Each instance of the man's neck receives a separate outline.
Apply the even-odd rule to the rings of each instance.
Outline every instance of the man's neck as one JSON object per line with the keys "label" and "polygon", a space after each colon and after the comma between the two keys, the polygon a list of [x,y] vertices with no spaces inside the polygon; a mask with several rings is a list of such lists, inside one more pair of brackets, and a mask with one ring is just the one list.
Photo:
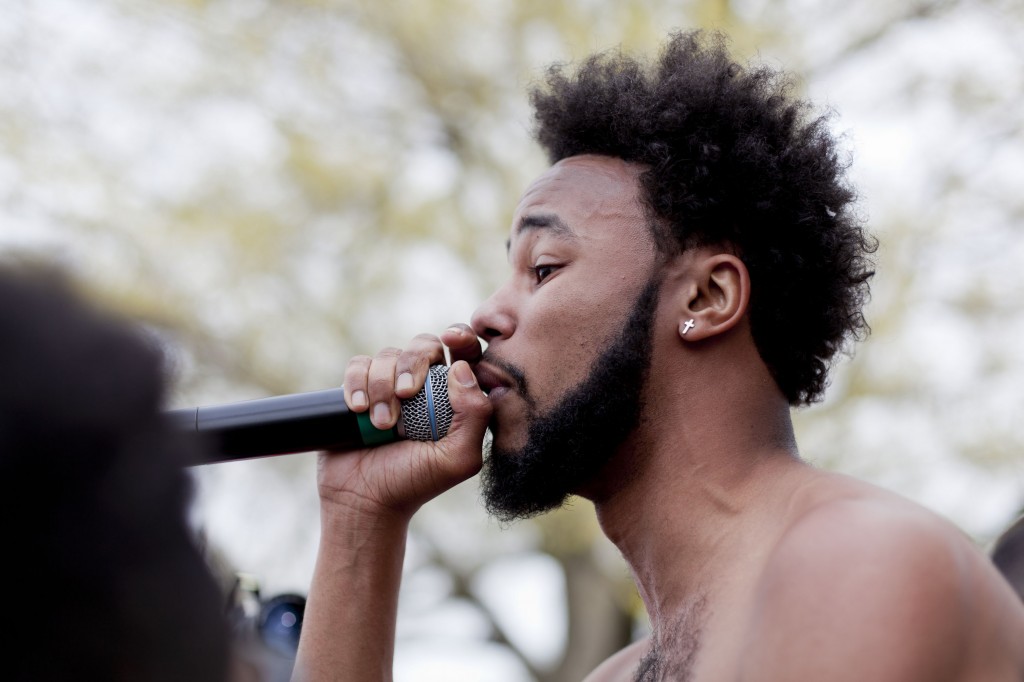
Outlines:
{"label": "man's neck", "polygon": [[[749,375],[733,392],[722,386],[697,400],[652,382],[646,421],[601,477],[607,484],[592,496],[603,531],[619,548],[634,573],[638,588],[655,626],[666,617],[671,619],[709,594],[728,587],[731,578],[753,554],[768,550],[768,542],[788,504],[786,490],[792,490],[809,471],[798,459],[788,407],[773,385],[751,390]],[[793,485],[778,485],[787,478]]]}

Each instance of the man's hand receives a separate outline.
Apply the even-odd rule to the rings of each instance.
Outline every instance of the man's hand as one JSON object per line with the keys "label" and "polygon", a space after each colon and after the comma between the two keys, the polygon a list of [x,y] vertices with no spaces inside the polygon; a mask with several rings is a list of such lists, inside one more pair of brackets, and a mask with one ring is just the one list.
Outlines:
{"label": "man's hand", "polygon": [[413,397],[423,387],[429,366],[445,362],[444,346],[448,346],[453,363],[448,378],[449,397],[454,416],[446,437],[435,443],[404,441],[353,452],[319,454],[318,485],[321,502],[321,535],[316,567],[308,598],[293,680],[304,682],[323,680],[390,680],[399,589],[408,522],[420,505],[476,473],[482,464],[482,439],[491,413],[491,404],[479,387],[469,364],[481,357],[480,341],[467,325],[455,325],[438,336],[418,335],[405,350],[385,349],[374,356],[358,356],[349,362],[344,381],[346,403],[354,412],[370,411],[371,422],[380,429],[393,428],[400,416],[400,400]]}
{"label": "man's hand", "polygon": [[467,325],[456,325],[445,331],[441,337],[425,334],[415,337],[406,349],[385,348],[373,356],[357,356],[348,363],[344,378],[345,400],[353,412],[369,412],[371,422],[379,429],[391,429],[401,417],[400,400],[412,398],[423,388],[429,366],[445,362],[444,345],[449,347],[453,362],[448,379],[448,391],[454,417],[446,437],[435,443],[406,441],[349,453],[322,453],[319,460],[318,483],[322,504],[339,506],[359,514],[396,514],[408,519],[422,504],[479,471],[483,436],[491,413],[491,405],[478,386],[468,361],[475,361],[481,354],[480,342]]}

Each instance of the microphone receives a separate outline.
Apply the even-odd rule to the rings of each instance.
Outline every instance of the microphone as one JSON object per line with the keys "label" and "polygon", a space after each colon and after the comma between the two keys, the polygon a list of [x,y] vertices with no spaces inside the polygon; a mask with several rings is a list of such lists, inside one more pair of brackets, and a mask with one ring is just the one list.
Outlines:
{"label": "microphone", "polygon": [[402,402],[399,423],[391,430],[379,430],[371,424],[368,412],[357,413],[350,411],[344,400],[344,388],[339,388],[238,402],[220,405],[175,410],[164,413],[176,428],[208,436],[214,451],[202,464],[318,450],[350,451],[403,439],[423,441],[437,441],[445,436],[454,417],[447,391],[447,366],[434,364],[429,369],[424,387],[416,396]]}

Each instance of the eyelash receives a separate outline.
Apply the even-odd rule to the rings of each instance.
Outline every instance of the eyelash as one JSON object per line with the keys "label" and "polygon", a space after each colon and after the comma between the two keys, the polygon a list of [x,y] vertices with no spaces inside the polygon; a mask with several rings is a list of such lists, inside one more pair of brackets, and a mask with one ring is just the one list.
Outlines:
{"label": "eyelash", "polygon": [[[541,284],[560,266],[553,264],[542,264],[532,267],[531,270],[535,276],[536,284]],[[548,270],[552,271],[546,275],[542,275],[542,271],[546,271]]]}

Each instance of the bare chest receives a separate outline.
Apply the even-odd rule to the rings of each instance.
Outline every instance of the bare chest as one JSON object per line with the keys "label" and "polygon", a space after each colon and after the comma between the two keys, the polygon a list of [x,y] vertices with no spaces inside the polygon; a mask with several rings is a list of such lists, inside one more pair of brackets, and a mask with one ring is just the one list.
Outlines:
{"label": "bare chest", "polygon": [[750,605],[748,600],[740,598],[738,589],[731,597],[711,600],[703,596],[674,617],[658,624],[648,640],[636,643],[621,652],[595,671],[585,682],[702,682],[734,679],[739,672],[740,643],[744,624],[749,617]]}

